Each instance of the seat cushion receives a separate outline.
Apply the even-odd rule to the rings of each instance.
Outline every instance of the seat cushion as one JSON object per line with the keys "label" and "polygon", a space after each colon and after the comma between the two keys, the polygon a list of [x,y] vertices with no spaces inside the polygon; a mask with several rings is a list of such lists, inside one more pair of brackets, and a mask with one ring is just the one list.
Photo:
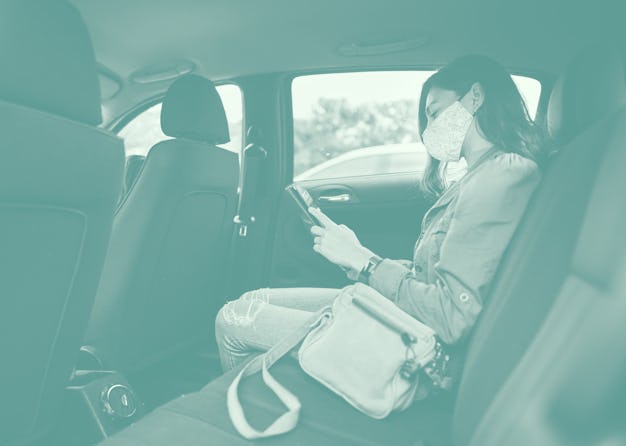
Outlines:
{"label": "seat cushion", "polygon": [[[295,391],[302,403],[301,419],[295,430],[287,434],[261,441],[265,443],[281,445],[385,445],[448,444],[448,438],[451,408],[451,398],[442,396],[416,403],[407,411],[393,414],[383,420],[374,420],[358,412],[342,399],[302,372],[297,363],[292,358],[284,358],[273,367],[273,374],[279,381]],[[229,373],[215,380],[198,392],[180,397],[159,408],[139,422],[104,442],[105,446],[138,445],[167,445],[174,444],[197,445],[215,444],[224,445],[236,445],[251,444],[236,432],[230,421],[226,406],[226,392],[235,374]],[[258,428],[264,428],[286,409],[262,382],[260,375],[256,374],[242,382],[240,389],[240,399],[251,424]]]}

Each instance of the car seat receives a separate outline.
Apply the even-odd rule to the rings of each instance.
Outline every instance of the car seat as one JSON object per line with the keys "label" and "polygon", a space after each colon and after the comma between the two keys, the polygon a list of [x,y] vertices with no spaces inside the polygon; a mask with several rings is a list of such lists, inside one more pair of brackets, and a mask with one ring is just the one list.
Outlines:
{"label": "car seat", "polygon": [[173,138],[158,143],[149,151],[141,172],[116,214],[110,246],[85,341],[106,368],[115,369],[131,375],[188,349],[202,348],[210,343],[210,319],[222,303],[226,262],[237,201],[238,155],[216,145],[229,141],[228,125],[221,100],[212,82],[198,75],[187,75],[175,81],[168,90],[162,106],[161,123],[163,133]]}
{"label": "car seat", "polygon": [[0,74],[0,136],[3,148],[0,165],[0,292],[3,301],[0,310],[0,380],[5,388],[0,409],[0,445],[25,444],[46,434],[59,419],[62,397],[76,360],[101,273],[122,181],[124,153],[122,140],[96,127],[101,121],[99,84],[91,41],[81,17],[75,8],[64,1],[32,0],[5,0],[0,3],[0,54],[3,64]]}

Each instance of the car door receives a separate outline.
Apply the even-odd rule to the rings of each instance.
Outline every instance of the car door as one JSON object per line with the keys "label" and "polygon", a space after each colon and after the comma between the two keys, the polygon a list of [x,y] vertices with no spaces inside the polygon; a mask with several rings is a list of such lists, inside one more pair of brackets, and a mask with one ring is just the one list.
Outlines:
{"label": "car door", "polygon": [[[395,258],[410,258],[414,242],[419,233],[421,217],[429,206],[429,200],[420,192],[419,179],[427,159],[422,145],[416,142],[417,130],[416,112],[418,96],[415,92],[430,72],[361,72],[357,73],[329,73],[294,77],[291,87],[293,117],[292,172],[292,180],[308,190],[319,206],[330,218],[353,229],[363,244],[381,256]],[[282,193],[278,208],[269,274],[270,287],[315,286],[338,287],[348,283],[343,271],[312,250],[312,239],[289,195]]]}
{"label": "car door", "polygon": [[[315,180],[298,183],[309,191],[324,213],[338,223],[344,224],[354,230],[363,245],[384,257],[395,258],[410,258],[413,245],[419,233],[420,221],[429,204],[417,186],[417,176],[409,174],[337,178],[333,180]],[[274,287],[308,286],[338,287],[347,283],[345,275],[340,269],[312,250],[313,241],[307,227],[303,224],[290,196],[283,194],[279,205],[270,274],[270,285]]]}
{"label": "car door", "polygon": [[[421,229],[421,219],[433,201],[422,193],[419,183],[428,159],[424,146],[418,142],[417,111],[421,86],[433,71],[406,70],[330,73],[297,76],[292,79],[291,94],[293,141],[290,146],[292,166],[289,179],[307,189],[322,210],[333,220],[354,230],[362,244],[383,257],[409,259]],[[311,286],[339,287],[349,283],[343,271],[312,250],[312,236],[300,218],[297,207],[289,195],[284,192],[280,198],[274,226],[275,230],[268,268],[269,287]],[[536,80],[524,77],[514,77],[526,100],[532,115],[537,108],[542,85]],[[464,162],[448,167],[449,180],[458,179],[464,172]]]}

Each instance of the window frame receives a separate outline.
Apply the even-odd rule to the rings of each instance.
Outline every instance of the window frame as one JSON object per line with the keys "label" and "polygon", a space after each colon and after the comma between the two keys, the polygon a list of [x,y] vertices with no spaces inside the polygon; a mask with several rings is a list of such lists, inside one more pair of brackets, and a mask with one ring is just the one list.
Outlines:
{"label": "window frame", "polygon": [[[282,94],[283,100],[282,134],[283,138],[283,147],[285,147],[285,170],[287,183],[294,182],[295,148],[295,122],[293,112],[293,81],[299,77],[312,75],[381,72],[418,71],[438,71],[443,66],[423,65],[390,65],[380,66],[376,65],[364,67],[358,66],[304,70],[284,73],[284,82]],[[511,75],[529,77],[539,82],[541,88],[535,116],[535,121],[541,125],[545,126],[549,98],[556,76],[544,71],[538,71],[505,66],[505,68]],[[319,179],[313,180],[320,182],[341,180],[336,178]],[[378,175],[370,175],[375,177]]]}

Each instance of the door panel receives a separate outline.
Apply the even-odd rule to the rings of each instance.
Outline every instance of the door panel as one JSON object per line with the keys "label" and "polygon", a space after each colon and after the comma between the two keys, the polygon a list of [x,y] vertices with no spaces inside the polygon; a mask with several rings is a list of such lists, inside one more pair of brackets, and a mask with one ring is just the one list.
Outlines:
{"label": "door panel", "polygon": [[[285,177],[290,174],[315,197],[321,197],[320,206],[331,218],[352,228],[365,246],[384,257],[410,259],[414,243],[419,234],[421,218],[429,205],[423,197],[418,186],[419,172],[424,172],[428,163],[427,151],[417,139],[420,131],[416,117],[422,85],[433,71],[413,70],[371,70],[358,72],[308,73],[295,76],[285,97],[292,102],[287,106],[284,125],[288,131],[283,148],[291,165],[284,171]],[[269,265],[269,282],[271,286],[313,285],[318,286],[339,286],[347,283],[344,273],[312,251],[312,239],[299,220],[296,206],[289,202],[290,198],[283,194],[275,220],[275,238],[271,243],[273,255]],[[517,77],[516,81],[527,100],[528,109],[534,114],[542,85],[534,79]],[[459,179],[465,172],[463,163],[448,165],[447,180]]]}
{"label": "door panel", "polygon": [[[421,219],[430,204],[424,197],[419,187],[417,173],[395,174],[357,177],[327,180],[303,181],[298,183],[308,190],[316,201],[321,197],[343,197],[339,199],[319,202],[321,210],[338,223],[344,224],[354,230],[362,244],[383,257],[411,259],[414,244],[419,234]],[[312,286],[339,287],[349,283],[343,271],[312,250],[312,237],[300,219],[298,209],[288,194],[283,192],[276,219],[276,231],[270,268],[269,287]]]}

